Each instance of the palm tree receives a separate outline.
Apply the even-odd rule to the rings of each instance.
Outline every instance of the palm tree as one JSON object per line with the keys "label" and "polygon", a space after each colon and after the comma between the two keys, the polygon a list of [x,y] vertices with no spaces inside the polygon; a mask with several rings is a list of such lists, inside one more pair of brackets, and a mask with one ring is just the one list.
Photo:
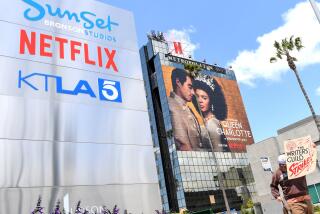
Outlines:
{"label": "palm tree", "polygon": [[282,39],[281,43],[280,43],[276,41],[274,42],[274,46],[276,49],[276,57],[271,57],[270,59],[270,63],[276,62],[278,60],[276,59],[281,59],[284,57],[286,58],[289,68],[293,71],[296,77],[303,94],[307,102],[318,130],[319,136],[320,134],[320,125],[316,117],[316,115],[310,100],[304,87],[301,80],[297,70],[295,62],[298,60],[294,57],[290,55],[290,51],[291,52],[296,49],[298,51],[300,51],[303,47],[302,42],[300,37],[295,38],[291,35],[290,39],[284,38],[286,39]]}

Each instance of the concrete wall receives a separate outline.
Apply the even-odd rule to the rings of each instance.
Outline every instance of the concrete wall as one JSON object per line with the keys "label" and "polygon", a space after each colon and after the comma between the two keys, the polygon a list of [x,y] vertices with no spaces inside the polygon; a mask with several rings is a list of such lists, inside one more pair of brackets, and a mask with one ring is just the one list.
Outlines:
{"label": "concrete wall", "polygon": [[[258,196],[268,194],[270,193],[270,189],[268,184],[270,184],[272,173],[269,171],[264,171],[261,164],[260,157],[269,157],[271,161],[272,167],[275,170],[277,166],[276,162],[276,158],[278,155],[278,150],[277,145],[276,138],[268,138],[268,139],[260,143],[255,144],[247,147],[248,154],[248,158],[252,169],[255,181],[256,192]],[[266,149],[266,145],[268,145],[268,149]]]}
{"label": "concrete wall", "polygon": [[269,157],[273,171],[277,168],[277,159],[279,152],[278,143],[276,138],[272,137],[265,140],[259,143],[254,144],[250,146],[247,146],[248,157],[253,173],[255,181],[256,196],[252,199],[256,202],[260,202],[264,213],[271,213],[269,214],[281,213],[282,209],[282,205],[278,203],[273,198],[270,192],[270,184],[272,177],[272,172],[268,171],[264,171],[264,170],[261,164],[260,157]]}

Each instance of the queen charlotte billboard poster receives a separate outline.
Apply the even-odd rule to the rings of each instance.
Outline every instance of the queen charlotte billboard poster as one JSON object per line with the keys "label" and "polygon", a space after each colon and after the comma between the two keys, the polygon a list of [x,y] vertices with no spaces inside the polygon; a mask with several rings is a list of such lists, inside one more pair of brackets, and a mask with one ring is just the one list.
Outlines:
{"label": "queen charlotte billboard poster", "polygon": [[246,145],[254,143],[253,138],[237,82],[229,79],[206,74],[200,71],[198,77],[193,77],[188,70],[169,66],[162,66],[163,76],[170,113],[175,143],[178,151],[205,151],[226,152],[246,152]]}

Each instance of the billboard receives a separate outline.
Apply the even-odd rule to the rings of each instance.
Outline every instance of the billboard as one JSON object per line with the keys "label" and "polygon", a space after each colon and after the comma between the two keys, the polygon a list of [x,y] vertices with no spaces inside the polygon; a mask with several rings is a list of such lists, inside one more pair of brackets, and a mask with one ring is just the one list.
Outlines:
{"label": "billboard", "polygon": [[194,78],[190,76],[188,71],[184,69],[167,66],[162,66],[163,76],[170,113],[175,144],[178,151],[205,151],[226,152],[245,152],[246,146],[253,143],[253,138],[239,89],[236,81],[221,77],[217,77],[207,72],[200,72],[200,75]]}
{"label": "billboard", "polygon": [[[0,163],[0,213],[25,213],[30,211],[40,195],[47,211],[66,195],[70,195],[70,207],[75,205],[78,200],[82,200],[84,206],[98,206],[105,205],[112,208],[116,203],[120,209],[133,213],[150,213],[161,207],[148,113],[134,22],[132,13],[97,1],[89,0],[80,0],[76,2],[69,0],[13,0],[4,3],[0,10],[0,27],[3,31],[0,35],[0,118],[0,152],[2,159]],[[141,200],[149,203],[140,204]]]}

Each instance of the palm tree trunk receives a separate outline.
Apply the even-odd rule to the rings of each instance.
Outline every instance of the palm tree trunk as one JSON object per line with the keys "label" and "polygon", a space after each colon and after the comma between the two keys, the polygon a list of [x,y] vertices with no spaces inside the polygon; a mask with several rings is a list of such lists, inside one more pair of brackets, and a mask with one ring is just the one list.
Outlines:
{"label": "palm tree trunk", "polygon": [[291,69],[293,70],[296,77],[298,81],[300,87],[305,98],[307,102],[309,107],[312,114],[312,116],[314,120],[318,131],[319,137],[320,139],[320,125],[319,121],[318,121],[314,110],[310,100],[306,91],[303,85],[299,75],[297,69]]}

